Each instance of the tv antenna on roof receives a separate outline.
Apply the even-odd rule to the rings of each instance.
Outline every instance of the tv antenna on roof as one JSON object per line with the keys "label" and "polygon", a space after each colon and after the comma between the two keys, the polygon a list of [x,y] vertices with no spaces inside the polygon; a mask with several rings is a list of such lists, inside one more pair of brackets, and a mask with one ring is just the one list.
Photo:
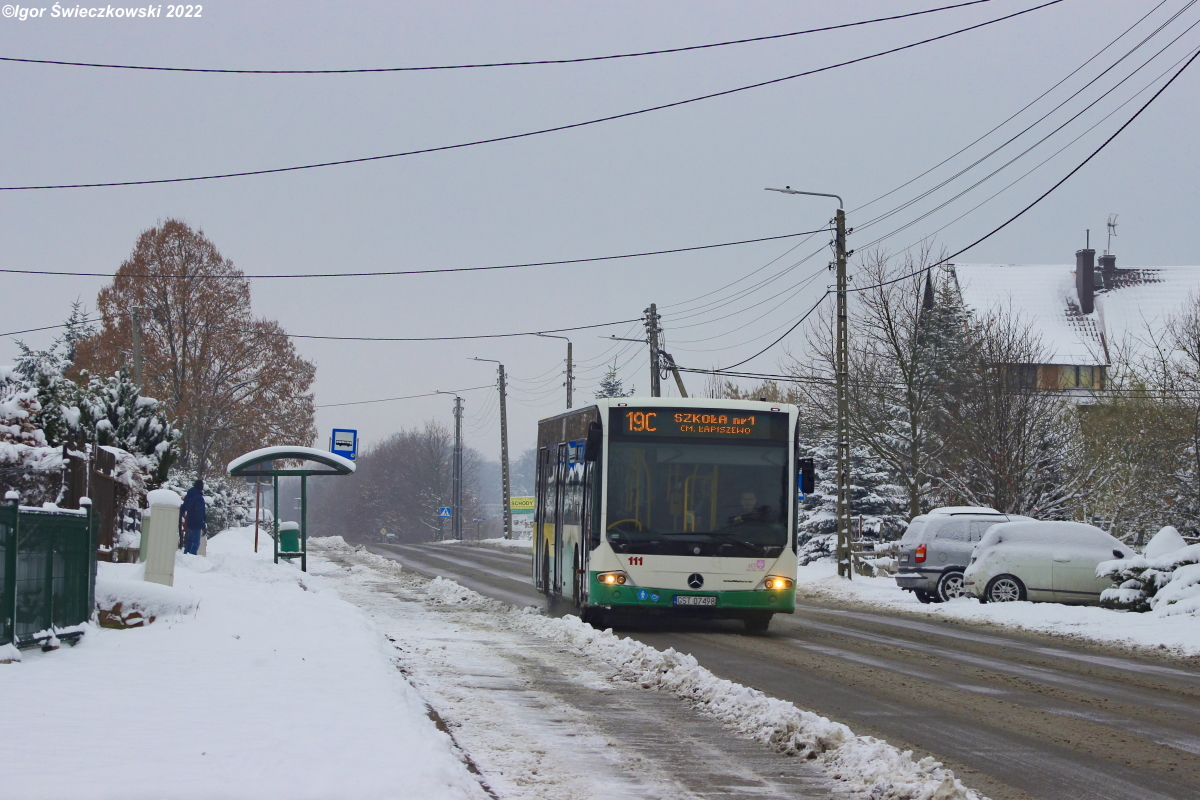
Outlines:
{"label": "tv antenna on roof", "polygon": [[1116,232],[1118,214],[1113,213],[1109,215],[1107,225],[1108,240],[1105,252],[1105,255],[1109,255],[1111,246],[1111,238],[1117,235]]}

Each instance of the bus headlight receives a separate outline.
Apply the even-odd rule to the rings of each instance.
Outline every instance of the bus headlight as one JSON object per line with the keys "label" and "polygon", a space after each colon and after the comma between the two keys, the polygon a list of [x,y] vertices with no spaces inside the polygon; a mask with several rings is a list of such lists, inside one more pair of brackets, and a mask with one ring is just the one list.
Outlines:
{"label": "bus headlight", "polygon": [[610,586],[615,585],[624,585],[629,582],[629,577],[624,571],[613,571],[611,572],[605,572],[597,574],[597,579],[601,584]]}
{"label": "bus headlight", "polygon": [[794,581],[788,578],[777,576],[768,576],[764,580],[762,585],[764,589],[771,590],[783,590],[792,588],[794,585]]}

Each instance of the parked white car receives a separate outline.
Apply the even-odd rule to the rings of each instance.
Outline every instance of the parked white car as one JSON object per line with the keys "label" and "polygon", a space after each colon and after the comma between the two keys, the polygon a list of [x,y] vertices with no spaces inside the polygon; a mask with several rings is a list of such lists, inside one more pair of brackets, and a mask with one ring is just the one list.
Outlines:
{"label": "parked white car", "polygon": [[965,589],[983,602],[1001,602],[1022,600],[1085,604],[1098,604],[1102,591],[1112,585],[1108,578],[1096,578],[1096,568],[1100,562],[1133,557],[1135,552],[1097,527],[1081,523],[1048,521],[1016,521],[997,524],[991,527],[973,551],[971,561],[964,573]]}

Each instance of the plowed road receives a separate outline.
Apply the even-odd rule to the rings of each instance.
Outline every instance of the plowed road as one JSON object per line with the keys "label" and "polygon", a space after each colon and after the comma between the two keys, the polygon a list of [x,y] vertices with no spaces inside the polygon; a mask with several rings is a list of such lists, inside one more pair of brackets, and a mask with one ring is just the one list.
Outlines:
{"label": "plowed road", "polygon": [[[1046,800],[1193,800],[1200,797],[1200,671],[1168,662],[1130,658],[1037,635],[1019,636],[971,626],[940,623],[894,613],[804,603],[794,615],[775,616],[768,635],[746,635],[738,622],[618,626],[617,632],[659,648],[690,653],[715,674],[848,724],[856,733],[873,735],[944,762],[968,784],[996,800],[1039,798]],[[371,550],[397,559],[414,572],[448,577],[483,594],[522,605],[545,605],[545,599],[530,585],[528,556],[475,547],[380,545]]]}

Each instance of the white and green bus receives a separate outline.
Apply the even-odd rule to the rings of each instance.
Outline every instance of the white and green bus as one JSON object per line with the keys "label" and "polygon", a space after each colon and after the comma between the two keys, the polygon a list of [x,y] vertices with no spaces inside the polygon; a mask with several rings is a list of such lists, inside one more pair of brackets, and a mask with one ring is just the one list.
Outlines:
{"label": "white and green bus", "polygon": [[686,615],[743,620],[748,631],[765,632],[773,614],[795,611],[797,489],[813,480],[810,462],[802,466],[796,458],[797,407],[779,403],[709,399],[623,398],[597,401],[592,405],[539,421],[533,569],[536,588],[553,600],[569,601],[584,620],[600,626],[609,615]]}

